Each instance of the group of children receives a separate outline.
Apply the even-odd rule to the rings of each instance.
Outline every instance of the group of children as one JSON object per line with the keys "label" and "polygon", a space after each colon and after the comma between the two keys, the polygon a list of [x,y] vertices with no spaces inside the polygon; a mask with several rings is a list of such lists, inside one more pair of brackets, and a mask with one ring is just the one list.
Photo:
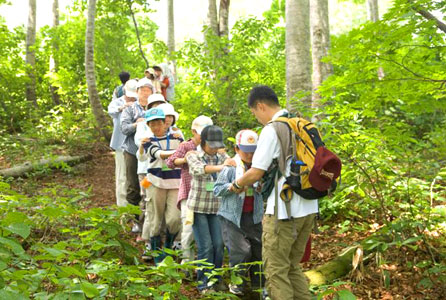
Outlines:
{"label": "group of children", "polygon": [[[182,263],[195,260],[205,260],[217,268],[222,267],[225,245],[229,255],[229,266],[236,267],[241,276],[249,275],[252,289],[261,289],[264,285],[264,279],[260,272],[261,264],[246,265],[246,263],[262,260],[262,233],[263,201],[257,184],[245,187],[240,193],[233,193],[228,187],[251,167],[252,158],[257,145],[258,135],[252,130],[242,130],[235,135],[235,156],[231,159],[225,151],[223,132],[208,116],[200,116],[194,119],[191,125],[192,138],[186,141],[181,130],[176,127],[179,115],[168,101],[164,92],[157,90],[155,81],[148,76],[140,80],[132,79],[125,82],[122,96],[114,98],[109,106],[109,114],[113,117],[114,129],[111,146],[116,151],[116,190],[117,204],[122,206],[128,203],[142,206],[144,218],[141,235],[137,240],[146,242],[146,250],[143,255],[143,259],[150,259],[152,255],[156,265],[167,255],[162,249],[173,247],[175,241],[181,240],[182,256]],[[221,278],[211,281],[208,277],[209,267],[197,270],[198,288],[202,293],[227,289]],[[240,295],[245,288],[245,282],[238,285],[229,285],[230,292]],[[133,231],[139,231],[137,221]],[[194,241],[196,246],[196,255],[194,249]]]}

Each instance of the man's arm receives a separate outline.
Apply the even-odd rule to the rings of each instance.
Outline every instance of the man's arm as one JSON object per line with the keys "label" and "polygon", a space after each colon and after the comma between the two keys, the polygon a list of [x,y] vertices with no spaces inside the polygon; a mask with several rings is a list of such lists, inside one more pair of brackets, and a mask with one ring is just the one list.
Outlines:
{"label": "man's arm", "polygon": [[[233,183],[229,188],[230,190],[238,193],[242,191],[244,186],[249,186],[260,180],[263,176],[265,172],[265,170],[260,169],[252,167],[252,168],[247,171],[243,176],[235,181],[235,186]],[[235,187],[236,184],[239,188]]]}

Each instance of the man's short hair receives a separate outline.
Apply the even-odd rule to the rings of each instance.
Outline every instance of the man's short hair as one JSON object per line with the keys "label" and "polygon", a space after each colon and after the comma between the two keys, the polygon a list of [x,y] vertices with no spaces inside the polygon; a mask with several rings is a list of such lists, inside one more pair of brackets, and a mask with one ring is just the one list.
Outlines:
{"label": "man's short hair", "polygon": [[121,82],[123,83],[121,84],[125,84],[130,78],[130,73],[126,72],[127,71],[123,71],[119,73],[119,77]]}
{"label": "man's short hair", "polygon": [[280,106],[278,98],[275,92],[269,87],[265,85],[258,85],[260,86],[255,86],[250,92],[248,98],[248,106],[251,107],[255,107],[259,102],[264,103],[271,107]]}

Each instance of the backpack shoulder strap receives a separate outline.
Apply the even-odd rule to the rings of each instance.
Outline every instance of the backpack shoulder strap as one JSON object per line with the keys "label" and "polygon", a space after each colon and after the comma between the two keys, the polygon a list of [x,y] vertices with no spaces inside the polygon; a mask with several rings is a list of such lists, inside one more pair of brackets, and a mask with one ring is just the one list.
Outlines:
{"label": "backpack shoulder strap", "polygon": [[270,123],[270,125],[275,131],[277,135],[280,146],[280,155],[278,159],[279,167],[280,172],[285,175],[286,165],[286,160],[294,154],[293,149],[293,138],[292,131],[288,123],[281,120],[276,120]]}

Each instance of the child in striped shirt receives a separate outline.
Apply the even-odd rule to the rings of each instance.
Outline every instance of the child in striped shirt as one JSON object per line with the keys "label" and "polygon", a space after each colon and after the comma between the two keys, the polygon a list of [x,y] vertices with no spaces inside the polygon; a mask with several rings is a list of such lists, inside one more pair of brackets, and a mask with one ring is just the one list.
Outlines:
{"label": "child in striped shirt", "polygon": [[[141,142],[137,156],[141,161],[148,160],[147,179],[151,184],[147,190],[146,201],[146,215],[151,217],[150,232],[150,244],[152,250],[161,250],[161,228],[164,220],[167,228],[166,239],[164,244],[164,248],[171,248],[176,236],[181,228],[180,212],[176,206],[181,170],[168,168],[164,160],[170,156],[183,140],[182,138],[177,135],[166,132],[165,115],[163,110],[159,108],[153,108],[146,112],[146,121],[154,136],[144,138]],[[166,254],[162,253],[155,257],[155,263],[161,262],[164,258]]]}

